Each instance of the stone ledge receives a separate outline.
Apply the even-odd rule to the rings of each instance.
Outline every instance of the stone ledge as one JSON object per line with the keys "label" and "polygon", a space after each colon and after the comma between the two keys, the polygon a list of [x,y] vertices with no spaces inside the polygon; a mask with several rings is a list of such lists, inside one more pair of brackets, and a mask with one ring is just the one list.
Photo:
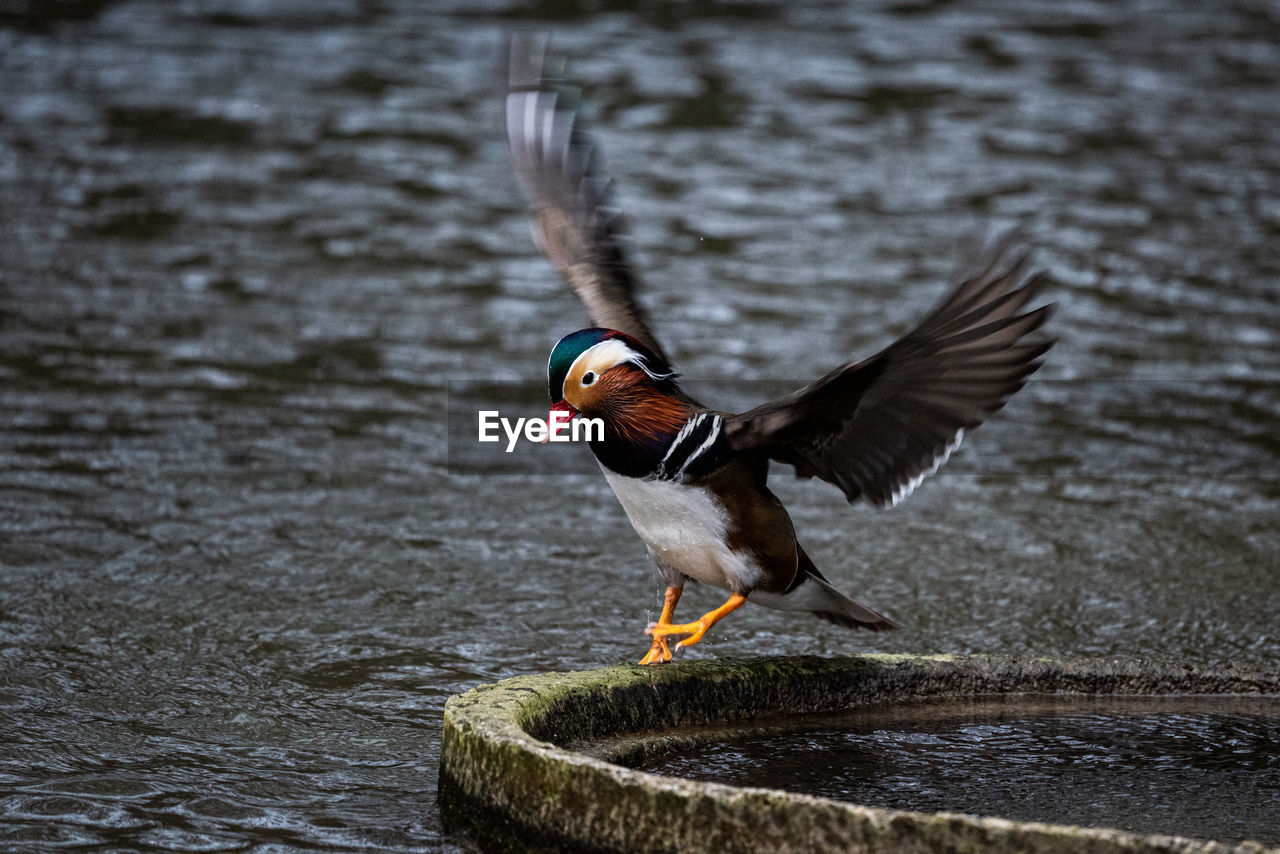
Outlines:
{"label": "stone ledge", "polygon": [[742,788],[658,776],[617,766],[565,746],[618,734],[744,722],[767,716],[834,711],[862,705],[918,699],[1017,694],[1153,695],[1280,694],[1280,675],[1233,667],[1210,669],[1133,660],[1047,660],[1031,658],[873,655],[830,658],[807,657],[701,661],[658,667],[621,666],[585,672],[518,677],[452,697],[445,708],[440,784],[441,813],[451,828],[466,828],[492,850],[803,852],[836,851],[898,852],[1147,852],[1280,854],[1253,842],[1233,844],[950,814],[925,814],[874,808],[773,790]]}

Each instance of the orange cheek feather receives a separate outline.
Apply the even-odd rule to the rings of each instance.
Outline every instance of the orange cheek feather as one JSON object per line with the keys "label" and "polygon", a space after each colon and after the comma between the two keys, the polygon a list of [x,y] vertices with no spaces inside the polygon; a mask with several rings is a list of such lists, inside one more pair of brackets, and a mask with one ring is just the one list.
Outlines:
{"label": "orange cheek feather", "polygon": [[654,389],[641,370],[627,368],[608,372],[595,384],[592,397],[602,404],[600,408],[606,424],[624,440],[641,441],[680,430],[690,413],[686,404]]}

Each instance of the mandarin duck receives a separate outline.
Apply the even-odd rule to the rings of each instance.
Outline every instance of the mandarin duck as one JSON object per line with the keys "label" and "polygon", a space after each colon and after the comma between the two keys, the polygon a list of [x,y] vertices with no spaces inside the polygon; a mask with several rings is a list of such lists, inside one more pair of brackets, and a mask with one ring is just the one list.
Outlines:
{"label": "mandarin duck", "polygon": [[[535,241],[585,305],[595,326],[570,333],[554,344],[547,367],[552,418],[579,415],[603,421],[604,433],[588,442],[605,477],[651,557],[666,588],[659,618],[645,629],[652,642],[640,665],[668,663],[675,648],[696,644],[713,625],[748,601],[772,609],[807,612],[842,626],[881,631],[896,629],[895,622],[838,591],[805,554],[785,507],[766,485],[770,460],[792,465],[800,478],[816,477],[838,486],[850,503],[862,500],[878,508],[895,506],[949,458],[966,433],[1003,406],[1037,368],[1053,342],[1028,337],[1046,322],[1053,305],[1023,311],[1037,297],[1045,276],[1030,273],[1025,254],[1013,253],[1007,239],[985,247],[958,275],[956,285],[915,329],[869,358],[848,361],[803,388],[739,414],[709,409],[685,393],[637,298],[637,277],[627,261],[620,224],[578,116],[576,93],[546,71],[545,36],[522,34],[512,38],[506,111],[508,138],[516,176],[533,215]],[[728,601],[691,622],[674,623],[674,610],[689,579],[727,591]]]}

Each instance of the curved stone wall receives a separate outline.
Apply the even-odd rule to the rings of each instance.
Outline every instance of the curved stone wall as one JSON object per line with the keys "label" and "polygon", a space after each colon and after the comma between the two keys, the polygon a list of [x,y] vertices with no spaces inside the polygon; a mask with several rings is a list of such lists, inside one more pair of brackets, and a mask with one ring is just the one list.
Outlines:
{"label": "curved stone wall", "polygon": [[624,768],[572,749],[572,745],[626,733],[663,732],[668,739],[696,738],[695,727],[741,723],[768,716],[834,711],[862,705],[920,699],[1020,693],[1140,695],[1199,694],[1280,694],[1280,676],[1241,668],[1203,669],[1138,661],[1056,661],[1001,657],[885,656],[810,657],[690,662],[653,668],[632,666],[514,678],[452,698],[445,709],[440,785],[441,814],[452,828],[464,828],[492,850],[795,852],[1109,852],[1280,852],[1250,842],[1239,845],[941,813],[933,815],[873,808],[773,790],[741,788],[658,776]]}

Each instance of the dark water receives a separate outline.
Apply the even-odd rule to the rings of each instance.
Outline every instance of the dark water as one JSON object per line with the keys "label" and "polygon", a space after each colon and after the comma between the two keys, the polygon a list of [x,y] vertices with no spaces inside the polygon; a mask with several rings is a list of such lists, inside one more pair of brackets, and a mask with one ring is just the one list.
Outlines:
{"label": "dark water", "polygon": [[[13,2],[0,14],[0,848],[425,850],[465,843],[443,837],[433,805],[441,708],[449,694],[509,675],[638,660],[659,599],[644,553],[599,476],[474,475],[448,465],[446,418],[451,380],[541,383],[548,347],[587,319],[533,248],[501,142],[499,97],[504,34],[515,26],[550,27],[588,89],[598,134],[630,219],[657,326],[695,391],[722,405],[762,380],[802,381],[901,332],[938,296],[961,238],[988,225],[1019,225],[1054,279],[1059,342],[1048,365],[996,422],[973,434],[951,466],[890,514],[847,507],[833,488],[776,478],[807,549],[828,576],[906,628],[875,638],[756,608],[736,614],[688,656],[901,651],[1153,656],[1276,667],[1280,659],[1280,297],[1280,14],[1267,3],[1134,5],[985,3],[770,5],[653,2],[640,14],[564,3],[420,4],[401,0],[142,0],[59,5],[80,20],[31,19]],[[688,611],[719,604],[715,594],[693,591]]]}
{"label": "dark water", "polygon": [[813,719],[783,734],[775,732],[709,744],[644,766],[645,771],[742,786],[761,786],[894,809],[959,812],[1008,818],[1225,840],[1251,839],[1272,845],[1280,840],[1280,705],[1274,700],[1050,700],[1037,703],[1019,699],[849,713]]}

